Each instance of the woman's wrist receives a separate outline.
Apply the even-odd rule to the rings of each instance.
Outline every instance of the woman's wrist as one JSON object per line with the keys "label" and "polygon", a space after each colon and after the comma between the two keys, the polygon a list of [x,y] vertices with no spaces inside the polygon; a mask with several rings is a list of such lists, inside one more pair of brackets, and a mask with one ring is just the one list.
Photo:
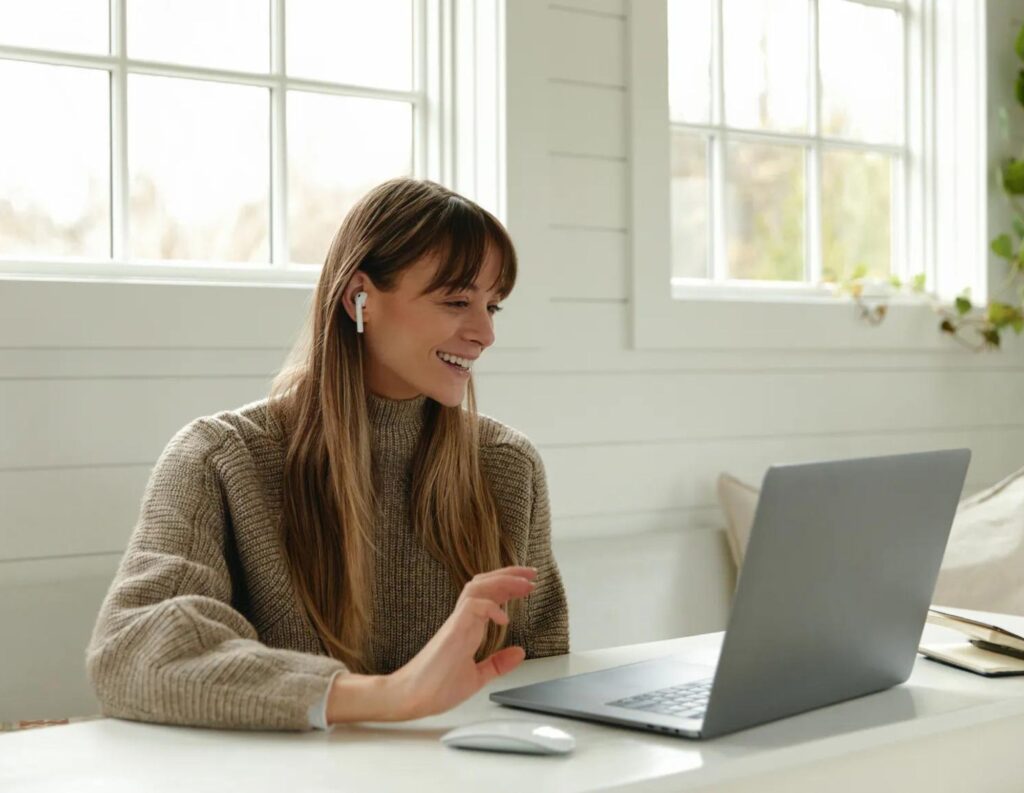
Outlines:
{"label": "woman's wrist", "polygon": [[343,673],[335,676],[327,700],[327,724],[366,721],[397,721],[406,718],[402,708],[403,704],[393,675],[367,675],[351,673]]}

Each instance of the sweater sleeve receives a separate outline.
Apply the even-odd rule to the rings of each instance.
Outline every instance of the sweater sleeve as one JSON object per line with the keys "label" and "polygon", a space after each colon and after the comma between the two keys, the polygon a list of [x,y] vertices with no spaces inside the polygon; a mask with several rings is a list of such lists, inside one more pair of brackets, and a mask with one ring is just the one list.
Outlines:
{"label": "sweater sleeve", "polygon": [[231,435],[199,418],[176,434],[158,459],[146,487],[140,515],[114,579],[103,602],[86,653],[86,670],[105,715],[150,722],[220,728],[309,730],[309,707],[325,694],[333,674],[346,667],[334,658],[262,645],[252,624],[232,606],[232,583],[225,555],[226,516],[216,461],[225,458]]}
{"label": "sweater sleeve", "polygon": [[536,448],[528,444],[529,455],[533,461],[531,514],[526,564],[537,568],[536,588],[527,599],[527,623],[526,650],[528,658],[565,654],[569,652],[569,633],[567,600],[561,574],[551,548],[551,526],[550,505],[544,464]]}

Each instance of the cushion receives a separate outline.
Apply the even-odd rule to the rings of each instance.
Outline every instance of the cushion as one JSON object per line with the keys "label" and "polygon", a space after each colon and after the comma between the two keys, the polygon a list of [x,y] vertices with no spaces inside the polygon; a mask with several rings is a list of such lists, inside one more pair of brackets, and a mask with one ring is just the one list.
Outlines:
{"label": "cushion", "polygon": [[[935,604],[994,612],[1024,615],[1024,467],[991,487],[961,501],[957,509],[933,598]],[[726,518],[729,543],[737,569],[741,566],[753,521],[759,489],[725,473],[719,476],[717,490],[721,506]]]}

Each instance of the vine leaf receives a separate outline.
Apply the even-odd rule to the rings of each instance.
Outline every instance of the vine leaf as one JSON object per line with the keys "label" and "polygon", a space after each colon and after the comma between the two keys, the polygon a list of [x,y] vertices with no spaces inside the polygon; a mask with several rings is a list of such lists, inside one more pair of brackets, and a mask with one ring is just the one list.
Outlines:
{"label": "vine leaf", "polygon": [[1004,233],[995,238],[991,244],[991,251],[1001,258],[1008,260],[1013,260],[1015,256],[1013,243],[1009,235]]}

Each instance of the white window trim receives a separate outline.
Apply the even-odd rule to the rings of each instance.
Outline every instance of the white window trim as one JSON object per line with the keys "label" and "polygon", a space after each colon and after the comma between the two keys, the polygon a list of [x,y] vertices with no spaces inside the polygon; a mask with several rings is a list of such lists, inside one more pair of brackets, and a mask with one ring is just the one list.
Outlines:
{"label": "white window trim", "polygon": [[[0,278],[266,285],[314,285],[319,275],[320,265],[288,263],[287,220],[287,145],[284,108],[287,89],[308,89],[342,95],[404,101],[412,104],[414,129],[413,174],[455,187],[503,217],[504,212],[503,177],[497,173],[498,153],[456,144],[474,134],[480,125],[490,130],[501,124],[500,95],[476,74],[499,79],[493,52],[482,48],[478,59],[474,36],[500,37],[502,20],[492,3],[483,4],[476,0],[413,0],[413,23],[416,29],[413,90],[397,91],[285,76],[283,69],[285,42],[284,0],[271,0],[271,64],[269,73],[254,73],[130,59],[126,56],[126,0],[110,0],[111,54],[93,55],[0,45],[0,58],[111,71],[111,258],[0,256]],[[126,77],[130,73],[224,81],[270,88],[270,200],[273,206],[270,222],[270,262],[264,264],[170,260],[132,260],[126,257],[128,208]],[[455,101],[465,104],[461,125],[456,125]]]}
{"label": "white window trim", "polygon": [[[912,300],[898,300],[885,323],[873,328],[856,321],[850,299],[836,297],[816,284],[776,284],[706,281],[682,284],[672,282],[667,39],[667,3],[663,0],[627,3],[630,75],[633,347],[650,349],[717,348],[891,349],[946,350],[952,345],[936,331],[937,321],[930,309]],[[984,295],[986,251],[987,155],[984,4],[979,0],[946,3],[933,0],[908,0],[905,44],[908,85],[923,88],[905,92],[910,149],[906,216],[901,224],[910,275],[923,269],[944,296],[970,286],[975,297]]]}

